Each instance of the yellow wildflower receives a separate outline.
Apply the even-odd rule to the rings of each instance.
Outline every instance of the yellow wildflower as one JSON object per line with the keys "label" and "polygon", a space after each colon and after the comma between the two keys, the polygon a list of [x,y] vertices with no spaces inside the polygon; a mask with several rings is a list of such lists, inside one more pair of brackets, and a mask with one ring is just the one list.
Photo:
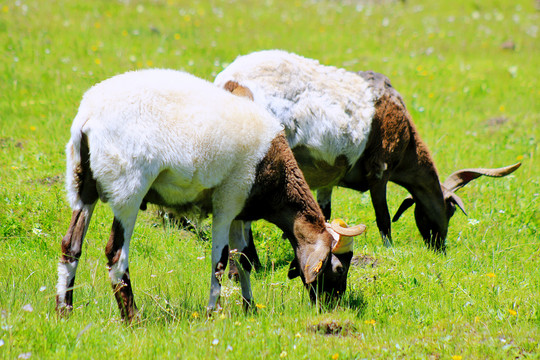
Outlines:
{"label": "yellow wildflower", "polygon": [[491,278],[495,278],[496,276],[496,274],[494,273],[487,273],[486,276]]}
{"label": "yellow wildflower", "polygon": [[193,312],[191,316],[194,318],[199,318],[199,314],[196,310],[195,312]]}
{"label": "yellow wildflower", "polygon": [[339,354],[337,353],[336,353],[332,355],[332,359],[335,360],[337,360],[339,358]]}
{"label": "yellow wildflower", "polygon": [[517,312],[516,311],[512,309],[508,309],[508,311],[512,316],[516,316],[517,314]]}
{"label": "yellow wildflower", "polygon": [[262,304],[256,304],[256,306],[258,309],[262,309],[266,308],[266,306]]}

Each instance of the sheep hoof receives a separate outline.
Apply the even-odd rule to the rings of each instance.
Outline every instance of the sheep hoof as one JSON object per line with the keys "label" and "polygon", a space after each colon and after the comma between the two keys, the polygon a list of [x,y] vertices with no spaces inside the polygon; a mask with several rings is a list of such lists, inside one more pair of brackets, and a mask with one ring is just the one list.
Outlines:
{"label": "sheep hoof", "polygon": [[244,298],[242,299],[244,311],[247,313],[255,313],[257,310],[256,306],[254,306],[254,303],[252,299],[248,299]]}
{"label": "sheep hoof", "polygon": [[61,317],[68,317],[72,311],[73,309],[74,308],[70,305],[62,304],[64,305],[57,305],[56,310],[58,316]]}
{"label": "sheep hoof", "polygon": [[219,304],[216,306],[207,306],[206,311],[207,318],[210,319],[216,314],[217,315],[222,309],[222,308]]}
{"label": "sheep hoof", "polygon": [[387,248],[391,248],[393,247],[393,243],[392,239],[389,236],[382,234],[381,235],[383,242],[384,246]]}

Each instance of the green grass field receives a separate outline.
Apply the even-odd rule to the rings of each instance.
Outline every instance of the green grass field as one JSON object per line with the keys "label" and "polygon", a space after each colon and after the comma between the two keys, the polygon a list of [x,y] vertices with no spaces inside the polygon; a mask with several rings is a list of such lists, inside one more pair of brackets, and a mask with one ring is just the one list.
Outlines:
{"label": "green grass field", "polygon": [[[539,151],[540,129],[540,14],[534,0],[379,1],[339,0],[193,0],[112,1],[108,0],[10,0],[0,2],[0,355],[4,359],[50,358],[311,359],[408,358],[431,359],[481,359],[540,358],[540,173]],[[410,212],[393,225],[394,249],[383,248],[368,195],[338,188],[334,195],[334,215],[353,223],[366,223],[369,231],[356,239],[355,253],[361,259],[349,272],[349,289],[340,305],[326,310],[311,305],[300,281],[286,279],[292,249],[275,226],[261,222],[255,225],[256,241],[265,269],[251,276],[258,313],[245,315],[241,309],[238,285],[225,281],[221,314],[207,320],[205,313],[210,277],[210,243],[192,234],[163,225],[154,208],[140,213],[130,253],[130,273],[143,321],[130,327],[123,324],[109,283],[104,249],[113,219],[108,206],[99,203],[87,236],[76,280],[75,309],[69,319],[57,318],[54,308],[60,241],[68,226],[71,213],[64,192],[64,147],[83,92],[99,81],[128,70],[153,67],[183,69],[209,81],[238,55],[269,48],[284,49],[352,70],[373,70],[387,74],[403,97],[422,136],[430,148],[442,178],[464,167],[498,167],[521,161],[524,165],[515,173],[503,179],[480,178],[459,192],[469,214],[456,213],[450,224],[447,256],[435,254],[425,248]],[[388,191],[390,211],[395,212],[406,192],[392,185]],[[202,234],[209,236],[210,220],[202,225]]]}

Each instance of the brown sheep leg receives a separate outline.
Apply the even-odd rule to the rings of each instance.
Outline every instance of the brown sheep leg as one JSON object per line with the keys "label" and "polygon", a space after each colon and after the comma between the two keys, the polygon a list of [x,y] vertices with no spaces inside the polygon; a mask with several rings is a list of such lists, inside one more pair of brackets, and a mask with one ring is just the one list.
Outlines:
{"label": "brown sheep leg", "polygon": [[137,313],[137,308],[134,299],[129,273],[127,254],[123,254],[125,241],[125,232],[122,224],[115,216],[113,223],[109,240],[106,247],[106,254],[108,261],[109,274],[111,278],[113,291],[121,313],[122,319],[129,321],[133,320]]}

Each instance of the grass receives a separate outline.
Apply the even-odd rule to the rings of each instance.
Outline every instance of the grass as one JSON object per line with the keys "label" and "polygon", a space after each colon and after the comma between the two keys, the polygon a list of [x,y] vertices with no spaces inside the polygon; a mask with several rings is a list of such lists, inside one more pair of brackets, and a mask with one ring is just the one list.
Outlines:
{"label": "grass", "polygon": [[[538,153],[540,114],[538,25],[540,16],[533,1],[463,0],[450,2],[416,1],[226,1],[61,1],[24,0],[3,2],[0,6],[0,287],[0,353],[3,358],[194,358],[282,358],[301,359],[406,358],[452,359],[501,358],[540,358],[539,170]],[[63,188],[64,148],[81,95],[92,85],[115,74],[139,68],[156,67],[183,69],[209,81],[238,55],[267,48],[281,48],[352,70],[374,70],[387,74],[403,96],[424,140],[428,143],[442,177],[465,167],[497,167],[521,161],[524,165],[513,175],[503,179],[481,178],[460,191],[469,216],[457,212],[450,224],[447,256],[436,255],[424,247],[410,213],[392,227],[396,246],[390,250],[382,247],[368,195],[340,189],[334,194],[335,214],[351,223],[366,223],[370,230],[356,240],[355,251],[362,261],[350,270],[349,290],[340,306],[328,310],[312,307],[299,281],[285,277],[292,250],[274,226],[261,222],[256,225],[256,240],[265,269],[251,277],[258,313],[244,316],[236,283],[226,282],[222,313],[209,320],[203,315],[208,297],[210,244],[188,233],[163,226],[153,210],[141,213],[135,230],[130,268],[137,304],[142,310],[142,323],[131,327],[121,323],[106,271],[104,249],[113,218],[106,205],[98,205],[85,244],[76,282],[75,310],[69,319],[57,319],[53,308],[60,240],[68,226],[70,215]],[[395,212],[406,192],[396,186],[389,186],[389,207]],[[502,43],[512,41],[514,49],[503,49]],[[207,234],[210,221],[202,228]]]}

